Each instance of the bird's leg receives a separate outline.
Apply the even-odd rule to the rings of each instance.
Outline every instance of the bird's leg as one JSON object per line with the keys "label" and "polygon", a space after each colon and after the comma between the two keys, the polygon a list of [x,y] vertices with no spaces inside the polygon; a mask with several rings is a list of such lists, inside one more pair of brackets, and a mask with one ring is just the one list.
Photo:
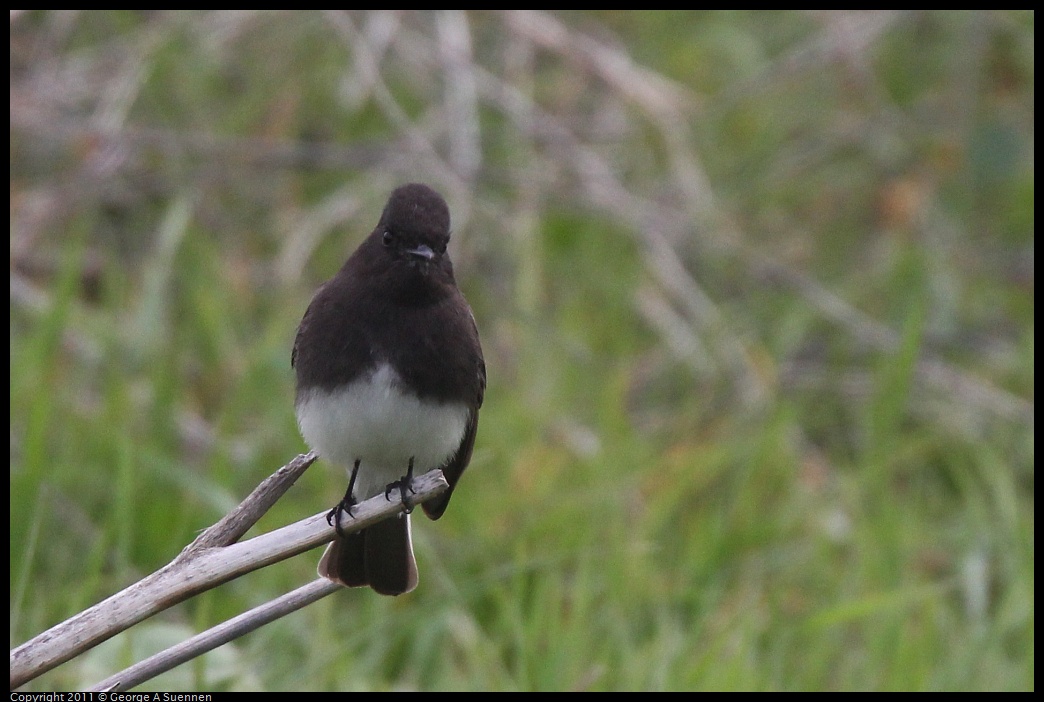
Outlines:
{"label": "bird's leg", "polygon": [[411,504],[408,499],[407,492],[415,494],[412,485],[414,466],[414,457],[409,458],[407,473],[402,478],[387,485],[385,495],[386,499],[390,499],[391,492],[395,489],[399,489],[401,501],[405,507],[405,513],[410,514],[413,510],[415,505]]}
{"label": "bird's leg", "polygon": [[346,512],[349,517],[353,517],[352,508],[357,502],[353,495],[354,487],[360,466],[361,459],[357,459],[354,464],[350,477],[348,487],[343,498],[334,508],[330,510],[326,516],[327,523],[336,528],[338,536],[344,536],[340,522],[340,518],[341,514]]}

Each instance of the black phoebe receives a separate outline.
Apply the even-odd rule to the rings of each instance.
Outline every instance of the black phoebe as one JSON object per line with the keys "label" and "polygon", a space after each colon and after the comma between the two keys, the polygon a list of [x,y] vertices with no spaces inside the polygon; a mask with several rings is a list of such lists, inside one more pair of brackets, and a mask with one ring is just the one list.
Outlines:
{"label": "black phoebe", "polygon": [[[392,193],[376,228],[348,259],[338,273],[317,291],[299,326],[291,358],[297,376],[296,413],[301,433],[310,447],[326,460],[345,466],[351,476],[345,498],[327,515],[331,523],[358,502],[398,488],[405,500],[413,473],[441,467],[451,489],[422,506],[433,521],[443,515],[454,488],[471,458],[486,381],[485,366],[473,313],[456,284],[446,247],[450,237],[450,215],[443,197],[424,184],[406,184]],[[415,589],[418,579],[408,512],[332,541],[319,563],[318,574],[348,586],[370,586],[380,594],[399,595]]]}

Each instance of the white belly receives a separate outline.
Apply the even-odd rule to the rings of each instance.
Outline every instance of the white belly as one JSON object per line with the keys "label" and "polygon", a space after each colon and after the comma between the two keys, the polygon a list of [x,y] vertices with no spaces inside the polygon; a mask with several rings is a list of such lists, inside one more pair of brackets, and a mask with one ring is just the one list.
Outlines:
{"label": "white belly", "polygon": [[344,466],[350,472],[356,460],[362,461],[354,492],[356,499],[362,500],[384,492],[385,485],[404,476],[412,456],[416,476],[444,464],[458,448],[465,430],[468,410],[464,404],[423,401],[400,391],[395,371],[387,363],[368,376],[357,380],[346,388],[330,392],[315,387],[299,397],[296,408],[299,428],[307,443],[320,457]]}

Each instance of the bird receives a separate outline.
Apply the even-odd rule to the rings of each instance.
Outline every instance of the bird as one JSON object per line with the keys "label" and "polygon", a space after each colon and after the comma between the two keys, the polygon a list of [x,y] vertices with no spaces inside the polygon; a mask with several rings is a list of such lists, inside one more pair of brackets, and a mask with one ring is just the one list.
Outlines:
{"label": "bird", "polygon": [[449,209],[443,197],[428,185],[410,182],[393,190],[376,226],[333,277],[318,289],[302,317],[290,356],[296,375],[295,411],[301,435],[318,457],[346,468],[350,482],[343,498],[326,517],[339,531],[320,559],[318,574],[348,587],[368,586],[381,595],[400,595],[415,590],[419,580],[413,549],[410,516],[411,509],[353,533],[341,533],[339,517],[363,500],[398,489],[407,505],[413,474],[441,467],[450,489],[421,505],[432,521],[441,518],[473,453],[486,384],[486,370],[477,325],[472,310],[457,285],[447,247],[451,235]]}

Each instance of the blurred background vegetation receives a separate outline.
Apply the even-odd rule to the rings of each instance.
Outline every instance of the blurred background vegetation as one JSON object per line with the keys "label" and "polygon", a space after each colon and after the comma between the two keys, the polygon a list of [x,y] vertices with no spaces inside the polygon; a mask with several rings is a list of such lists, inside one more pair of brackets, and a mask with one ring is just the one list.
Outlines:
{"label": "blurred background vegetation", "polygon": [[[401,599],[345,590],[155,681],[146,689],[700,690],[709,689],[1032,689],[1034,661],[1033,12],[511,12],[11,11],[11,643],[12,647],[158,568],[304,446],[295,427],[290,345],[309,298],[375,224],[389,191],[405,181],[426,181],[447,196],[453,217],[455,268],[482,332],[490,380],[473,462],[444,520],[415,522],[421,587]],[[28,689],[74,689],[315,577],[317,551],[239,579],[164,613],[31,683]],[[318,462],[255,530],[267,530],[325,510],[343,494],[343,471]]]}

